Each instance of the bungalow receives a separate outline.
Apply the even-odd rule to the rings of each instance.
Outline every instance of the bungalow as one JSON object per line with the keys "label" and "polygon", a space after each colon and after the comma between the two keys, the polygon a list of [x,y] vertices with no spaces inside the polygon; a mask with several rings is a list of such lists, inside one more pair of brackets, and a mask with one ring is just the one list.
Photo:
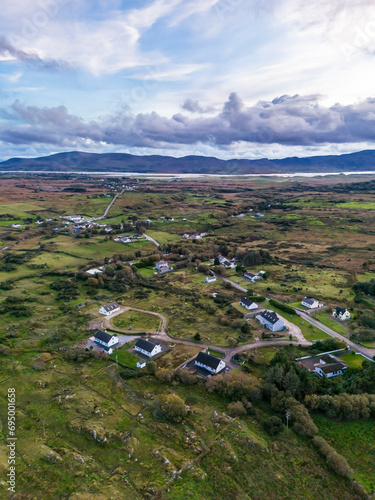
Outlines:
{"label": "bungalow", "polygon": [[165,261],[159,261],[155,266],[157,270],[160,274],[164,274],[164,273],[172,271],[174,269],[171,267],[169,267],[169,263]]}
{"label": "bungalow", "polygon": [[116,303],[118,302],[113,302],[111,303],[103,306],[99,309],[99,313],[107,316],[119,311],[120,310],[120,306]]}
{"label": "bungalow", "polygon": [[95,274],[99,274],[103,272],[100,268],[94,268],[92,269],[88,270],[85,272],[91,276],[94,276]]}
{"label": "bungalow", "polygon": [[305,297],[301,302],[301,305],[308,308],[312,309],[317,308],[321,306],[321,303],[317,300],[313,298],[309,298]]}
{"label": "bungalow", "polygon": [[216,277],[212,276],[207,276],[204,282],[207,283],[211,283],[216,281],[217,279]]}
{"label": "bungalow", "polygon": [[275,332],[276,331],[280,331],[284,329],[285,328],[285,324],[283,320],[278,317],[276,313],[268,310],[264,310],[258,315],[256,317],[261,324],[270,330]]}
{"label": "bungalow", "polygon": [[221,255],[218,255],[218,259],[220,264],[224,267],[230,267],[234,268],[235,266],[236,265],[232,262],[234,261],[230,261],[226,258]]}
{"label": "bungalow", "polygon": [[343,363],[339,359],[332,355],[331,354],[320,356],[319,364],[315,365],[315,371],[319,376],[324,377],[331,378],[340,375],[342,375],[347,366]]}
{"label": "bungalow", "polygon": [[108,354],[112,354],[113,351],[112,346],[118,344],[119,340],[117,336],[109,334],[106,331],[98,330],[95,335],[94,339],[96,343],[100,345]]}
{"label": "bungalow", "polygon": [[347,309],[339,307],[336,307],[333,311],[332,315],[340,320],[345,320],[350,318],[350,313]]}
{"label": "bungalow", "polygon": [[195,365],[207,370],[213,374],[217,374],[221,371],[226,367],[226,363],[218,358],[214,356],[208,354],[204,352],[200,352],[195,360]]}
{"label": "bungalow", "polygon": [[260,279],[260,278],[259,274],[254,274],[250,272],[246,272],[244,275],[245,278],[251,280],[252,282],[256,282],[254,281]]}
{"label": "bungalow", "polygon": [[247,309],[250,310],[256,309],[260,306],[254,302],[246,297],[245,297],[241,299],[240,304],[241,305]]}
{"label": "bungalow", "polygon": [[143,339],[138,339],[138,340],[135,345],[135,350],[146,356],[151,358],[152,357],[161,352],[162,349],[160,344],[155,344],[147,340]]}

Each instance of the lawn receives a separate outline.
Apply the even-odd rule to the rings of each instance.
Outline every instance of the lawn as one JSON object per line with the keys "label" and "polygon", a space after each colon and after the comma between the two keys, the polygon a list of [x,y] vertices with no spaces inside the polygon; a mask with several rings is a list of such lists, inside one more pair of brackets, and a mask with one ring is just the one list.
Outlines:
{"label": "lawn", "polygon": [[320,312],[312,315],[312,317],[341,335],[348,336],[348,331],[344,324],[341,324],[334,320],[327,311],[322,311]]}
{"label": "lawn", "polygon": [[128,330],[131,326],[134,331],[144,331],[146,332],[151,331],[153,332],[158,331],[160,323],[160,319],[156,316],[132,310],[129,310],[115,317],[111,320],[111,324],[118,329]]}
{"label": "lawn", "polygon": [[349,367],[354,368],[362,368],[362,363],[367,359],[360,354],[356,354],[348,353],[346,354],[340,356],[340,357]]}
{"label": "lawn", "polygon": [[264,306],[268,309],[273,310],[277,313],[282,316],[287,320],[294,324],[300,328],[306,340],[312,342],[319,340],[324,340],[332,337],[331,336],[297,315],[291,315],[286,313],[278,308],[271,305],[267,302]]}
{"label": "lawn", "polygon": [[136,368],[137,366],[137,362],[138,362],[140,358],[134,354],[130,352],[129,351],[127,347],[120,348],[122,349],[117,350],[110,355],[111,358],[115,360],[117,356],[118,361],[130,367],[131,368]]}
{"label": "lawn", "polygon": [[208,349],[208,354],[209,354],[216,357],[220,358],[224,358],[225,357],[225,353],[223,353],[223,352],[212,349]]}

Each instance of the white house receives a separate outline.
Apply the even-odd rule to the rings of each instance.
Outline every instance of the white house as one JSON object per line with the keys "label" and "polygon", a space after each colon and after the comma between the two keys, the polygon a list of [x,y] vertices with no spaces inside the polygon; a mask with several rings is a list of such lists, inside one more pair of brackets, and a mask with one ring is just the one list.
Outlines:
{"label": "white house", "polygon": [[216,281],[217,279],[216,277],[212,276],[208,276],[206,277],[204,282],[207,283],[211,283]]}
{"label": "white house", "polygon": [[104,315],[108,316],[120,310],[120,306],[116,303],[118,302],[113,302],[111,303],[103,306],[99,309],[99,313]]}
{"label": "white house", "polygon": [[137,362],[137,368],[141,368],[141,369],[147,366],[145,365],[147,364],[146,361],[142,360],[141,360]]}
{"label": "white house", "polygon": [[103,272],[100,268],[92,268],[94,269],[87,270],[86,273],[92,276],[96,275],[94,274],[99,274]]}
{"label": "white house", "polygon": [[147,340],[143,339],[138,339],[138,340],[135,345],[135,350],[141,353],[150,358],[161,352],[162,349],[160,344],[155,344]]}
{"label": "white house", "polygon": [[112,346],[118,344],[119,340],[117,336],[109,334],[106,331],[98,330],[95,335],[94,339],[96,343],[100,345],[108,354],[112,354],[113,351]]}
{"label": "white house", "polygon": [[254,302],[246,297],[245,297],[241,299],[240,304],[241,305],[247,309],[250,310],[256,309],[260,306]]}
{"label": "white house", "polygon": [[166,261],[160,261],[156,263],[155,267],[157,271],[161,274],[174,270],[173,269],[172,267],[169,267],[169,263]]}
{"label": "white house", "polygon": [[336,307],[333,311],[332,315],[340,320],[346,320],[350,318],[350,313],[347,309],[339,307]]}
{"label": "white house", "polygon": [[320,356],[319,363],[315,367],[315,371],[319,376],[324,377],[331,378],[340,375],[342,375],[347,366],[340,361],[339,359],[332,355],[328,354],[329,355],[324,355]]}
{"label": "white house", "polygon": [[278,317],[276,313],[268,310],[264,310],[258,315],[256,317],[262,325],[272,331],[280,331],[284,329],[285,327],[284,321]]}
{"label": "white house", "polygon": [[220,263],[223,267],[229,267],[234,268],[235,266],[234,262],[233,261],[229,261],[228,259],[221,255],[217,255],[219,256],[217,257]]}
{"label": "white house", "polygon": [[200,352],[195,360],[195,365],[207,370],[212,373],[216,374],[223,370],[226,366],[225,362],[214,356],[208,354],[204,352]]}
{"label": "white house", "polygon": [[301,302],[301,305],[308,308],[312,309],[317,308],[321,306],[321,303],[317,300],[313,298],[309,298],[305,297]]}
{"label": "white house", "polygon": [[254,281],[260,279],[260,278],[259,274],[255,274],[250,272],[246,272],[244,275],[245,278],[251,280],[252,282],[256,282]]}

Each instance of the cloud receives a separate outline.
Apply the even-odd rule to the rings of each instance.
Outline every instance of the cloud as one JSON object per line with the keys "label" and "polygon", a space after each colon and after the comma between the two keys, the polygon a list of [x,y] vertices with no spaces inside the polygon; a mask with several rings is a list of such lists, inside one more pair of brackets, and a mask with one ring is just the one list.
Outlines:
{"label": "cloud", "polygon": [[35,68],[40,70],[53,71],[60,71],[68,69],[69,65],[63,61],[59,61],[52,59],[44,59],[40,58],[38,54],[30,52],[26,52],[22,50],[16,48],[11,44],[3,37],[0,37],[0,55],[6,56],[10,56],[15,59],[25,63]]}
{"label": "cloud", "polygon": [[[235,147],[240,143],[256,145],[267,144],[310,147],[319,145],[355,143],[375,140],[375,98],[369,98],[359,103],[348,105],[337,104],[327,107],[319,105],[318,96],[282,96],[269,101],[260,101],[252,106],[247,106],[236,93],[232,93],[224,104],[220,113],[209,117],[198,116],[193,118],[181,113],[176,114],[171,117],[165,117],[155,112],[143,113],[133,116],[128,113],[120,112],[113,116],[90,122],[85,122],[79,117],[70,114],[65,106],[50,108],[42,108],[34,106],[26,106],[17,101],[12,106],[10,111],[0,110],[3,118],[15,123],[0,127],[0,140],[15,144],[51,144],[62,147],[98,144],[131,147],[164,148],[180,148],[187,145],[206,145],[221,148]],[[188,102],[186,107],[200,110],[200,105],[194,101]]]}
{"label": "cloud", "polygon": [[182,109],[189,112],[194,113],[203,114],[208,113],[212,113],[215,109],[211,106],[206,107],[202,107],[197,100],[194,100],[190,98],[187,98],[182,105]]}

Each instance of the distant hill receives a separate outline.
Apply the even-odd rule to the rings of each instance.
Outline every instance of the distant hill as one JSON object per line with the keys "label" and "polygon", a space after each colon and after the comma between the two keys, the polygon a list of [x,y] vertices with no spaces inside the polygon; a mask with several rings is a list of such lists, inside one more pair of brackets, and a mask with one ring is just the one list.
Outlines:
{"label": "distant hill", "polygon": [[221,160],[213,157],[195,156],[188,156],[180,158],[154,155],[146,156],[137,156],[128,154],[116,153],[97,154],[93,153],[75,152],[60,153],[45,157],[35,158],[13,158],[0,163],[0,171],[30,171],[77,172],[110,172],[129,173],[127,172],[176,174],[185,173],[214,174],[248,174],[303,173],[348,172],[375,171],[375,150],[368,150],[354,153],[334,156],[318,156],[303,158],[294,157],[272,160],[267,159],[251,160]]}

